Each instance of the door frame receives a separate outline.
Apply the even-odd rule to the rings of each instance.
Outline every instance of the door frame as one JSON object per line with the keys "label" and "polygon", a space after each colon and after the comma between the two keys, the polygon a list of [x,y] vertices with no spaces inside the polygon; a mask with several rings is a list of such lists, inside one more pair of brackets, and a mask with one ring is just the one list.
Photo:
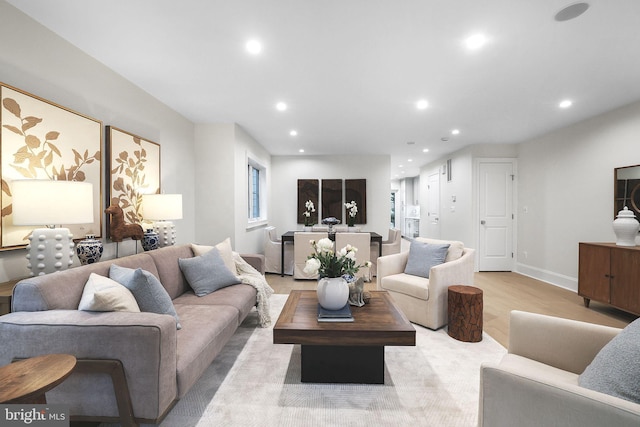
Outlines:
{"label": "door frame", "polygon": [[[494,158],[492,157],[478,157],[474,159],[474,202],[475,206],[474,211],[474,221],[473,230],[476,242],[475,247],[479,249],[480,241],[480,194],[480,163],[511,163],[513,173],[512,202],[512,211],[514,216],[513,220],[512,241],[513,260],[511,267],[511,271],[516,271],[516,267],[518,262],[517,238],[518,222],[518,199],[517,194],[518,184],[517,158],[507,157]],[[480,251],[477,249],[475,263],[477,272],[479,270],[480,258]]]}

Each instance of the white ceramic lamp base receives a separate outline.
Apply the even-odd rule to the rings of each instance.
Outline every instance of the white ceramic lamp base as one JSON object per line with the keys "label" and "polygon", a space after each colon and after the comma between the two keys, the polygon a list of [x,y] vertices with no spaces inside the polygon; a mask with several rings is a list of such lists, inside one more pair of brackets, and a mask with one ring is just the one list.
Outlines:
{"label": "white ceramic lamp base", "polygon": [[158,246],[162,247],[174,245],[176,241],[176,235],[175,226],[173,222],[169,221],[157,221],[153,223],[154,232],[158,233],[159,238],[159,242]]}
{"label": "white ceramic lamp base", "polygon": [[28,266],[33,276],[43,275],[59,271],[65,270],[73,264],[74,249],[73,236],[67,228],[39,228],[34,230],[32,234],[29,238],[30,242],[27,246],[27,252]]}

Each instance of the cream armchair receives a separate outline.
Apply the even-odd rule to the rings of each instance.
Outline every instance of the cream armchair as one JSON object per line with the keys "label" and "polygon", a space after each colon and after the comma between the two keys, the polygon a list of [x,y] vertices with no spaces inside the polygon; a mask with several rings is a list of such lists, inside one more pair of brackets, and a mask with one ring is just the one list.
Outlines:
{"label": "cream armchair", "polygon": [[430,269],[429,279],[404,273],[409,255],[408,251],[381,257],[377,261],[377,289],[390,292],[396,303],[411,322],[416,323],[435,330],[447,324],[448,320],[447,304],[448,300],[448,287],[452,285],[474,285],[475,250],[464,247],[463,243],[458,241],[448,241],[420,238],[416,238],[417,241],[429,243],[450,243],[445,262]]}
{"label": "cream armchair", "polygon": [[293,275],[294,279],[318,279],[318,274],[310,275],[304,272],[304,269],[308,256],[314,253],[314,249],[310,244],[310,240],[318,241],[323,238],[328,238],[328,232],[294,232],[294,273]]}
{"label": "cream armchair", "polygon": [[[264,242],[265,268],[265,272],[281,274],[282,248],[282,241],[278,236],[275,227],[271,226],[265,228]],[[289,275],[293,274],[294,259],[293,246],[289,244],[286,244],[284,250],[284,274]]]}
{"label": "cream armchair", "polygon": [[[390,228],[388,234],[388,239],[382,242],[382,256],[398,253],[401,251],[401,243],[402,238],[400,229]],[[370,245],[371,263],[372,261],[371,274],[373,276],[377,276],[377,262],[379,250],[379,243],[375,242],[371,242]]]}
{"label": "cream armchair", "polygon": [[479,427],[512,426],[524,427],[553,426],[578,426],[582,427],[597,426],[640,426],[640,404],[578,386],[578,378],[600,350],[621,331],[620,329],[538,314],[514,311],[510,315],[508,352],[499,364],[485,364],[481,367],[480,386]]}

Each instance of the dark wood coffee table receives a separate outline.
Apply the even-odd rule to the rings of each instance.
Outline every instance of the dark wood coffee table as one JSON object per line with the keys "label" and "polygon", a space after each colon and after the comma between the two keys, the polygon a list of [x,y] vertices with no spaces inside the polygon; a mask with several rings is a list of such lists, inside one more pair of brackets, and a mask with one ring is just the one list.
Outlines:
{"label": "dark wood coffee table", "polygon": [[317,298],[316,291],[292,290],[273,329],[273,344],[300,344],[302,352],[301,369],[301,382],[336,383],[357,383],[384,384],[384,346],[415,346],[415,329],[395,304],[391,296],[385,291],[372,291],[369,303],[362,307],[351,307],[354,322],[317,322]]}
{"label": "dark wood coffee table", "polygon": [[73,355],[59,354],[49,354],[22,360],[0,367],[0,403],[23,403],[46,404],[45,392],[53,388],[65,380],[72,372],[76,364],[76,359]]}

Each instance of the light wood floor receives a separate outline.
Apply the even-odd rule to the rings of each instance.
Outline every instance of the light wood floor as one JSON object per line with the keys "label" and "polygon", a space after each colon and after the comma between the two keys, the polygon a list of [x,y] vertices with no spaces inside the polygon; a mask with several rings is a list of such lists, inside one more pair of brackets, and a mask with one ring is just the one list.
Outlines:
{"label": "light wood floor", "polygon": [[[575,293],[516,273],[506,272],[483,272],[475,274],[475,286],[483,289],[483,303],[484,309],[483,328],[486,332],[503,346],[508,347],[509,311],[514,310],[527,311],[584,321],[608,326],[623,327],[632,321],[637,317],[602,304],[597,303],[592,301],[590,308],[584,308],[583,299]],[[281,277],[275,274],[266,274],[267,280],[276,293],[287,294],[293,289],[305,289],[312,290],[316,288],[318,282],[305,280],[295,280],[290,276]],[[376,286],[375,279],[371,282],[366,284],[365,290],[375,290]]]}

